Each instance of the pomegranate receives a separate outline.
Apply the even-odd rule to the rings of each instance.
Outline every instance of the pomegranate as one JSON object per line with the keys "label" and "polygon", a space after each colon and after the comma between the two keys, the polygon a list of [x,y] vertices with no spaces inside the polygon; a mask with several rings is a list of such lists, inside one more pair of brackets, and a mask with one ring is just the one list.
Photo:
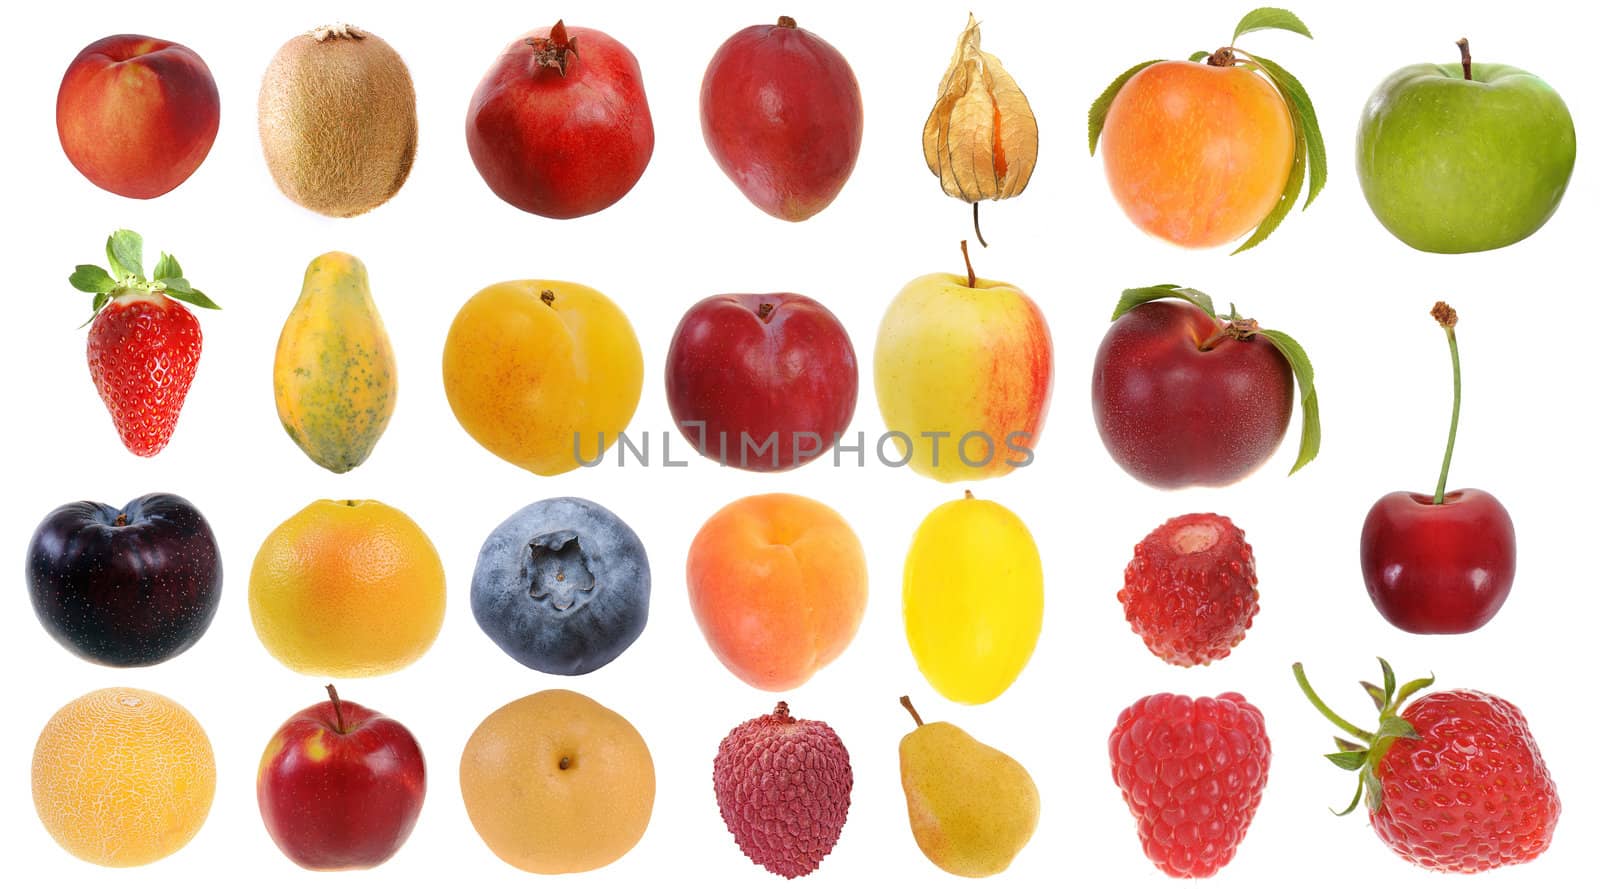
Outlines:
{"label": "pomegranate", "polygon": [[519,209],[545,217],[563,219],[593,214],[615,203],[632,189],[650,160],[654,143],[653,127],[637,61],[627,48],[600,30],[566,26],[559,20],[553,27],[530,32],[509,45],[479,83],[468,109],[466,133],[469,152],[480,174],[496,195]]}

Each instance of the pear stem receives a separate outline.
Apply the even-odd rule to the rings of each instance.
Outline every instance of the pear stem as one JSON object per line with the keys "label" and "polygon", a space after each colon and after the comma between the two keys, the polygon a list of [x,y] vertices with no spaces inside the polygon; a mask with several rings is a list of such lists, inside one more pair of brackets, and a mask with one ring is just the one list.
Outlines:
{"label": "pear stem", "polygon": [[963,239],[960,243],[961,250],[966,267],[967,279],[967,286],[974,289],[976,285],[976,277],[968,254],[967,241]]}
{"label": "pear stem", "polygon": [[1471,70],[1471,58],[1468,39],[1463,37],[1456,42],[1460,52],[1461,61],[1464,79],[1468,81],[1472,81]]}
{"label": "pear stem", "polygon": [[916,723],[916,725],[920,727],[924,725],[923,721],[918,712],[911,703],[909,696],[901,696],[899,699],[900,704],[908,711]]}
{"label": "pear stem", "polygon": [[330,683],[326,688],[332,703],[335,715],[336,731],[341,735],[347,733],[342,711],[342,704],[334,685]]}
{"label": "pear stem", "polygon": [[1445,330],[1450,350],[1453,374],[1453,407],[1446,449],[1432,502],[1437,506],[1445,502],[1446,485],[1458,429],[1461,401],[1461,376],[1458,345],[1455,330],[1457,312],[1441,300],[1433,307],[1432,315]]}
{"label": "pear stem", "polygon": [[1358,727],[1333,712],[1320,698],[1311,687],[1301,664],[1297,662],[1292,667],[1296,681],[1304,695],[1321,714],[1340,729],[1370,744],[1375,740],[1375,735]]}

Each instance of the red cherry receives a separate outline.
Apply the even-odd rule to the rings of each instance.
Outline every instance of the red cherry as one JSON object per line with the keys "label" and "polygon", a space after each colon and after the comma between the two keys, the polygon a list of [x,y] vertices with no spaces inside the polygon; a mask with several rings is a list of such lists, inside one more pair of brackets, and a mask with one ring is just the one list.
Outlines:
{"label": "red cherry", "polygon": [[1467,489],[1446,493],[1445,488],[1457,430],[1460,405],[1460,366],[1455,334],[1456,312],[1440,301],[1432,313],[1446,331],[1451,350],[1455,384],[1455,402],[1445,456],[1434,495],[1394,492],[1379,499],[1368,513],[1361,535],[1360,558],[1365,584],[1375,606],[1390,623],[1407,632],[1423,634],[1456,634],[1470,632],[1486,624],[1500,610],[1510,591],[1515,573],[1515,536],[1511,518],[1498,499],[1483,490]]}

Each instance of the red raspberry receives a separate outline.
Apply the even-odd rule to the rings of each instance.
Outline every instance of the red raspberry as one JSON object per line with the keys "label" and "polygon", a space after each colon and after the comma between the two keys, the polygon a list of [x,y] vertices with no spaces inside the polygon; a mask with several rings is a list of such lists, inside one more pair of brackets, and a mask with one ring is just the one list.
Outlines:
{"label": "red raspberry", "polygon": [[1241,532],[1228,518],[1213,514],[1190,514],[1171,519],[1149,534],[1135,548],[1133,558],[1125,570],[1124,587],[1117,593],[1128,621],[1152,653],[1171,664],[1182,666],[1203,665],[1226,657],[1243,638],[1259,610],[1256,573],[1252,550]]}
{"label": "red raspberry", "polygon": [[1408,697],[1433,683],[1431,676],[1396,689],[1393,669],[1381,659],[1384,687],[1362,683],[1380,710],[1379,731],[1367,733],[1333,713],[1311,690],[1300,664],[1293,665],[1297,680],[1316,708],[1361,744],[1337,738],[1340,751],[1327,757],[1337,765],[1361,775],[1356,797],[1342,814],[1353,811],[1365,795],[1371,824],[1379,837],[1402,858],[1427,869],[1453,873],[1473,873],[1532,860],[1548,849],[1561,809],[1556,788],[1521,711],[1512,703],[1490,694],[1465,690],[1435,692],[1422,696],[1399,712]]}
{"label": "red raspberry", "polygon": [[1252,820],[1266,783],[1272,753],[1261,712],[1237,693],[1228,692],[1212,699],[1162,693],[1144,697],[1123,711],[1108,740],[1113,777],[1137,823],[1144,854],[1166,874],[1176,877],[1211,877],[1232,859]]}

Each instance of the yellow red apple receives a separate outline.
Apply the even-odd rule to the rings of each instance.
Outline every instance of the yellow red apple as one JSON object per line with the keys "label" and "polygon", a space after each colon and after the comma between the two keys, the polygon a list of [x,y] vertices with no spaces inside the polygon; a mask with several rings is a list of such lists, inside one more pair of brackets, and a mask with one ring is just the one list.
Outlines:
{"label": "yellow red apple", "polygon": [[386,861],[406,842],[418,818],[426,790],[425,764],[419,745],[410,731],[398,721],[351,702],[342,701],[330,684],[329,699],[307,708],[287,720],[270,741],[258,766],[257,801],[268,833],[288,859],[310,870],[344,870],[370,868]]}
{"label": "yellow red apple", "polygon": [[965,275],[936,273],[919,277],[906,285],[891,304],[880,325],[875,352],[875,382],[879,406],[891,440],[914,471],[941,481],[966,481],[999,477],[1029,462],[1047,411],[1053,379],[1053,348],[1047,324],[1038,306],[1017,286],[976,276],[969,261]]}
{"label": "yellow red apple", "polygon": [[211,71],[197,53],[182,44],[141,35],[125,34],[104,37],[85,47],[69,65],[57,94],[56,118],[59,140],[70,162],[99,188],[127,197],[145,199],[164,195],[185,181],[207,156],[219,128],[219,96]]}

